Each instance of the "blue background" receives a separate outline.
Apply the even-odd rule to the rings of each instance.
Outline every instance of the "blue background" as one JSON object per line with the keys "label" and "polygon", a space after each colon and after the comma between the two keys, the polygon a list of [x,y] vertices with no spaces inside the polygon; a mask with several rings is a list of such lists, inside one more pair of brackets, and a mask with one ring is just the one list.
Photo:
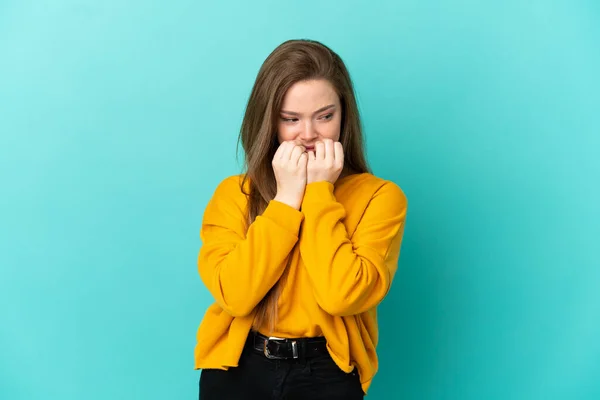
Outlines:
{"label": "blue background", "polygon": [[399,271],[391,293],[381,307],[380,369],[368,399],[600,399],[600,258],[598,254],[600,187],[600,4],[596,1],[294,1],[161,1],[0,0],[0,399],[34,399],[196,399],[199,372],[192,369],[196,327],[211,299],[196,273],[202,212],[217,183],[240,170],[235,147],[245,104],[260,64],[275,46],[292,37],[324,41],[344,58],[354,79],[367,137],[368,153],[375,174],[400,184],[409,198],[409,212]]}

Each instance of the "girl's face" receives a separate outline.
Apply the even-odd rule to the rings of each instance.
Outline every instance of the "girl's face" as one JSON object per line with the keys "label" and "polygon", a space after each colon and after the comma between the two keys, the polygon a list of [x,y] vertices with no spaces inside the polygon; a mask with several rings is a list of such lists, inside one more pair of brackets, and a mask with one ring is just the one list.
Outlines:
{"label": "girl's face", "polygon": [[333,86],[326,80],[317,80],[301,81],[294,84],[285,94],[280,112],[278,126],[278,142],[293,141],[306,147],[307,151],[313,150],[316,142],[323,139],[331,139],[335,141],[339,141],[341,126],[341,107],[340,100]]}

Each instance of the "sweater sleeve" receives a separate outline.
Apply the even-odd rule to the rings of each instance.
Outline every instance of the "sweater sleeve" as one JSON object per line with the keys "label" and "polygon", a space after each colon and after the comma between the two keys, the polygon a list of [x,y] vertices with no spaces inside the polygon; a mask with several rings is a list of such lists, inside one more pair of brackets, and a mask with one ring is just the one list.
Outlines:
{"label": "sweater sleeve", "polygon": [[240,189],[238,180],[229,178],[220,184],[205,210],[200,234],[202,243],[198,258],[198,268],[201,279],[221,308],[234,317],[249,315],[270,289],[278,280],[285,269],[287,257],[298,240],[299,231],[303,216],[301,212],[285,204],[272,200],[262,214],[245,230],[245,212],[246,200]]}
{"label": "sweater sleeve", "polygon": [[302,206],[304,220],[300,243],[300,252],[308,273],[315,297],[321,308],[331,315],[340,316],[354,315],[367,311],[380,303],[389,291],[397,266],[404,229],[407,206],[407,199],[399,187],[392,182],[386,181],[372,196],[354,233],[350,238],[343,221],[346,215],[346,211],[343,205],[337,202],[333,192],[334,186],[328,182],[316,182],[308,184]]}

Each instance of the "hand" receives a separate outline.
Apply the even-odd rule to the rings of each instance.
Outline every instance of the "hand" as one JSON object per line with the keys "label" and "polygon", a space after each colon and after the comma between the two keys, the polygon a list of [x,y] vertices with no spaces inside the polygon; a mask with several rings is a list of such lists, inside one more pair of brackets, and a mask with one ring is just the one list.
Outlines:
{"label": "hand", "polygon": [[290,206],[296,209],[300,208],[304,194],[305,188],[307,181],[307,162],[308,156],[305,152],[305,148],[291,141],[281,143],[275,154],[272,163],[277,185],[277,192],[274,199]]}
{"label": "hand", "polygon": [[313,182],[326,181],[334,184],[342,172],[344,164],[344,157],[343,148],[340,142],[335,142],[330,139],[326,139],[315,144],[315,151],[308,152],[307,175],[307,184]]}

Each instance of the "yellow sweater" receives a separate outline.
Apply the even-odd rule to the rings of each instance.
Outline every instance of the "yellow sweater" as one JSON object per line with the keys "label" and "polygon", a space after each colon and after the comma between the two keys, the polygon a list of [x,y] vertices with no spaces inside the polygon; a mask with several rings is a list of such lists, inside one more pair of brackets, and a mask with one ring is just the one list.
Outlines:
{"label": "yellow sweater", "polygon": [[378,368],[376,349],[378,338],[376,307],[388,293],[397,267],[407,207],[407,198],[397,185],[368,173],[345,176],[333,185],[327,182],[315,182],[307,185],[300,211],[274,200],[270,202],[264,212],[244,231],[246,198],[241,189],[241,175],[227,178],[217,188],[205,211],[200,234],[202,243],[198,258],[198,268],[202,280],[216,301],[208,308],[198,329],[195,351],[195,369],[214,368],[226,369],[237,366],[247,336],[252,326],[256,306],[284,272],[287,256],[291,253],[292,260],[279,302],[279,317],[274,337],[301,337],[326,336],[329,353],[338,366],[347,373],[357,367],[365,394]]}

